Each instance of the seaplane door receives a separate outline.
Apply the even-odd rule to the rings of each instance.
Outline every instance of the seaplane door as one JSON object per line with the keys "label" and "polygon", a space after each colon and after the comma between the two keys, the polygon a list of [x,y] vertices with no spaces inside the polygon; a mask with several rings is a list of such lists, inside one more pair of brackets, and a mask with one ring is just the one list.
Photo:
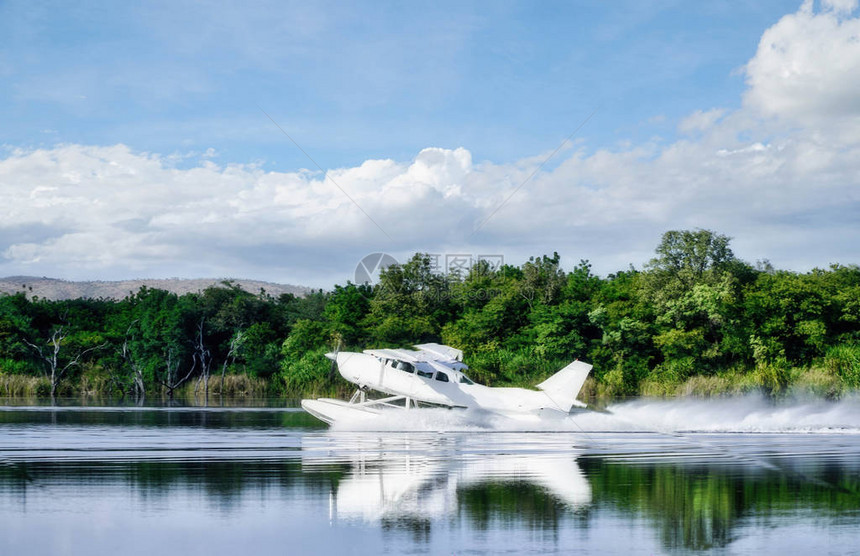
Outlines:
{"label": "seaplane door", "polygon": [[453,373],[446,369],[435,365],[431,365],[433,371],[429,373],[422,373],[415,379],[423,382],[420,386],[427,394],[425,397],[427,401],[448,405],[461,405],[462,394],[455,381]]}
{"label": "seaplane door", "polygon": [[[416,377],[414,367],[409,363],[393,360],[381,360],[380,365],[379,378],[378,383],[382,391],[405,396],[410,397],[414,394]],[[404,368],[398,368],[399,365]]]}
{"label": "seaplane door", "polygon": [[451,373],[444,370],[437,370],[433,379],[433,388],[438,392],[442,394],[452,402],[452,403],[457,404],[462,394],[458,386],[454,381],[455,379]]}

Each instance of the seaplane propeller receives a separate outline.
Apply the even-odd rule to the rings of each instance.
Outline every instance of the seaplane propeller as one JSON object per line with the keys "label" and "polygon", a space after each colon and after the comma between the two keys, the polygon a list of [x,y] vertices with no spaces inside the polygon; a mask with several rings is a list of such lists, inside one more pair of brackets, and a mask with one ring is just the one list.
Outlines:
{"label": "seaplane propeller", "polygon": [[330,370],[328,376],[328,381],[333,381],[337,374],[337,358],[341,345],[341,339],[338,335],[335,339],[334,351],[326,354],[326,355],[331,361]]}

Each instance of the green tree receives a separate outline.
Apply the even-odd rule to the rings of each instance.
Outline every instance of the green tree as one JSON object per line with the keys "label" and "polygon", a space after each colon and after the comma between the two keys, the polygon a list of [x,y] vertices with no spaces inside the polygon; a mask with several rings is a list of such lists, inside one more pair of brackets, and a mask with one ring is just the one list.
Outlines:
{"label": "green tree", "polygon": [[346,286],[336,285],[326,304],[323,314],[327,321],[331,323],[333,330],[337,332],[347,345],[358,345],[362,340],[366,333],[362,325],[370,310],[370,299],[373,294],[371,286],[365,285],[356,285],[348,282]]}
{"label": "green tree", "polygon": [[680,280],[691,286],[702,279],[708,270],[722,270],[735,259],[733,252],[729,247],[730,238],[712,231],[703,229],[696,230],[670,231],[664,233],[660,244],[656,249],[657,257],[649,263],[651,269],[667,273],[672,277]]}
{"label": "green tree", "polygon": [[434,272],[429,255],[419,253],[414,255],[410,261],[402,265],[392,265],[382,270],[379,283],[375,287],[369,313],[365,321],[371,337],[378,342],[403,346],[418,342],[438,340],[443,324],[449,320],[455,309],[451,296],[448,278]]}
{"label": "green tree", "polygon": [[562,289],[566,282],[566,276],[560,265],[560,255],[555,251],[552,258],[545,255],[538,258],[532,257],[524,264],[522,269],[523,279],[521,285],[521,293],[532,309],[536,303],[548,304],[556,304],[561,296]]}
{"label": "green tree", "polygon": [[0,371],[12,374],[34,374],[38,371],[32,360],[34,353],[24,340],[35,334],[30,328],[30,323],[32,319],[32,306],[24,293],[20,292],[13,295],[0,294]]}
{"label": "green tree", "polygon": [[611,274],[601,285],[594,298],[594,307],[588,314],[589,322],[600,331],[600,339],[592,342],[588,357],[595,366],[595,375],[599,381],[607,385],[607,393],[618,395],[628,395],[636,393],[640,382],[649,374],[657,354],[652,339],[654,335],[654,307],[643,300],[640,293],[642,274],[634,270]]}

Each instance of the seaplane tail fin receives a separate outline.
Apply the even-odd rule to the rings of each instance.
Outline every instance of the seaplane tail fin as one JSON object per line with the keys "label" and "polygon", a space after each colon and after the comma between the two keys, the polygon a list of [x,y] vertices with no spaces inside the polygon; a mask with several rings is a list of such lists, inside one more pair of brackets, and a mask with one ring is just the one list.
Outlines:
{"label": "seaplane tail fin", "polygon": [[593,366],[577,360],[571,363],[538,385],[537,388],[544,391],[547,395],[558,407],[562,412],[569,412],[574,405],[584,407],[583,403],[575,400]]}

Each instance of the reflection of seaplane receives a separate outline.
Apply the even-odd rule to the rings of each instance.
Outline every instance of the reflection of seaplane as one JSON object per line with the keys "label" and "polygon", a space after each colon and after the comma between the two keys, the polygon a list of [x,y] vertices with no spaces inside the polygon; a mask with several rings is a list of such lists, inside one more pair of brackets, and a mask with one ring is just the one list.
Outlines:
{"label": "reflection of seaplane", "polygon": [[[305,472],[330,471],[333,464],[348,463],[351,469],[338,483],[331,496],[330,518],[371,522],[395,518],[436,519],[457,514],[462,505],[461,492],[466,489],[488,485],[530,485],[546,492],[569,509],[578,510],[592,503],[592,490],[587,478],[577,464],[575,452],[543,452],[462,454],[458,449],[457,438],[432,439],[432,445],[422,445],[422,437],[384,437],[350,437],[347,443],[338,438],[325,438],[326,442],[318,446],[303,446],[302,465]],[[439,457],[438,452],[450,452],[447,457]]]}
{"label": "reflection of seaplane", "polygon": [[[348,352],[330,353],[326,355],[336,364],[341,375],[348,381],[357,385],[358,389],[349,402],[333,399],[302,400],[302,408],[329,424],[345,421],[352,422],[377,418],[383,411],[393,409],[408,410],[419,405],[480,410],[516,419],[537,420],[547,417],[567,417],[573,409],[582,410],[587,406],[576,398],[592,366],[576,360],[536,386],[538,390],[519,388],[493,388],[474,383],[463,372],[469,368],[462,362],[463,352],[445,345],[429,343],[415,346],[418,350],[394,349],[371,349],[360,353]],[[368,399],[367,391],[376,391],[389,396],[376,399]]]}
{"label": "reflection of seaplane", "polygon": [[333,501],[336,505],[331,509],[332,517],[359,519],[370,522],[392,517],[438,518],[456,513],[458,506],[458,490],[486,484],[523,483],[541,488],[569,508],[576,509],[589,505],[592,500],[591,486],[574,459],[563,460],[529,455],[503,455],[499,454],[464,463],[460,468],[451,469],[405,456],[386,456],[386,460],[376,465],[359,465],[340,483]]}

